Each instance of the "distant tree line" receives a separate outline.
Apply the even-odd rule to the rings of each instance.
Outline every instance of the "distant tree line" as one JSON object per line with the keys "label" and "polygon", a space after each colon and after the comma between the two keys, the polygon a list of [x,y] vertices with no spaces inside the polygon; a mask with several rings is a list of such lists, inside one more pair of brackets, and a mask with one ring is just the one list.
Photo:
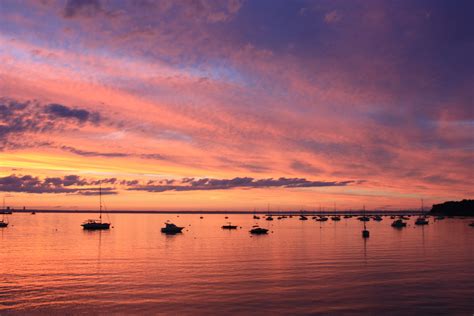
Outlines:
{"label": "distant tree line", "polygon": [[435,204],[432,206],[431,213],[440,214],[459,216],[474,216],[474,200],[467,200],[465,199],[461,201],[449,201],[439,204]]}

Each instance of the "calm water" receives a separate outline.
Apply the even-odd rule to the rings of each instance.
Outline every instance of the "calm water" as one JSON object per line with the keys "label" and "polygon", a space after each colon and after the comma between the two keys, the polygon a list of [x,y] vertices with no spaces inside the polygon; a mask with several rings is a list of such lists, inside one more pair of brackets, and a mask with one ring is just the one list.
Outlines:
{"label": "calm water", "polygon": [[[79,225],[89,214],[15,214],[9,217],[10,227],[0,230],[0,311],[76,313],[102,312],[203,314],[210,313],[241,313],[252,314],[273,313],[290,314],[329,313],[340,314],[384,313],[455,314],[473,315],[474,311],[474,228],[468,226],[468,220],[451,219],[435,222],[431,219],[427,227],[415,227],[412,219],[408,228],[400,230],[390,227],[391,219],[367,223],[372,236],[365,242],[361,236],[361,223],[354,218],[333,222],[301,221],[296,217],[270,222],[260,220],[261,227],[269,227],[274,232],[266,236],[250,236],[247,229],[255,223],[251,215],[230,215],[228,219],[244,228],[236,231],[224,231],[219,227],[227,222],[222,215],[180,215],[109,215],[114,227],[109,231],[85,232]],[[172,236],[162,235],[159,230],[167,218],[186,228],[183,234]]]}

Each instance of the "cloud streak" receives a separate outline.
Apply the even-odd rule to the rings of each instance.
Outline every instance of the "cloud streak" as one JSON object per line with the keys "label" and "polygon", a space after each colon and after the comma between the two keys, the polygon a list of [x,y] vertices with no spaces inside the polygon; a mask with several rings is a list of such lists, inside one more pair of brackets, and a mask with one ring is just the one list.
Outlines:
{"label": "cloud streak", "polygon": [[162,192],[171,191],[181,192],[190,191],[226,190],[241,189],[274,188],[296,189],[301,188],[338,187],[359,184],[363,182],[350,180],[346,181],[312,181],[302,178],[286,178],[282,177],[277,179],[270,178],[264,179],[256,179],[249,177],[238,177],[230,179],[225,179],[203,178],[198,179],[190,178],[182,178],[181,180],[167,179],[143,181],[137,180],[122,180],[115,178],[107,178],[98,180],[94,180],[83,178],[77,175],[69,175],[62,177],[47,177],[43,179],[29,175],[18,175],[13,174],[5,177],[0,177],[0,191],[7,192],[16,192],[40,194],[49,193],[61,193],[85,195],[94,195],[98,194],[98,185],[112,185],[112,187],[105,187],[102,189],[104,194],[117,194],[118,187],[130,191],[142,191],[158,193]]}
{"label": "cloud streak", "polygon": [[333,181],[310,181],[303,178],[286,178],[282,177],[277,179],[270,178],[266,179],[256,179],[249,177],[238,177],[231,179],[211,179],[207,178],[199,179],[183,179],[179,185],[171,185],[167,182],[164,184],[157,184],[137,185],[127,190],[154,192],[179,191],[199,191],[218,190],[241,189],[270,188],[304,188],[327,187],[332,187],[345,186],[357,183],[356,181],[341,181],[337,182]]}
{"label": "cloud streak", "polygon": [[[103,183],[108,184],[115,183],[115,179],[106,179],[99,181],[88,181],[76,175],[70,175],[62,177],[53,177],[42,179],[41,178],[29,175],[18,176],[13,174],[5,177],[0,177],[0,191],[7,192],[27,193],[36,194],[66,194],[89,195],[98,195],[100,187],[89,187],[92,185],[98,185]],[[101,188],[102,194],[109,195],[118,194],[112,187],[105,187]]]}

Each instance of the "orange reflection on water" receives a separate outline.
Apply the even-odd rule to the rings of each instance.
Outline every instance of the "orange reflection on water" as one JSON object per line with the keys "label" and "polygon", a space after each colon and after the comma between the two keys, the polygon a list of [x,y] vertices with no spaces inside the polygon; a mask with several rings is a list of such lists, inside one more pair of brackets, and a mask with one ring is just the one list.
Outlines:
{"label": "orange reflection on water", "polygon": [[[271,230],[267,236],[251,236],[248,231],[256,221],[247,215],[203,215],[155,215],[115,214],[110,216],[113,227],[110,231],[83,231],[79,224],[92,214],[38,214],[15,214],[10,217],[10,227],[0,230],[2,273],[0,277],[0,309],[6,311],[47,311],[81,313],[93,310],[97,312],[150,312],[183,313],[226,312],[317,313],[362,311],[372,313],[395,311],[402,313],[465,312],[474,308],[471,296],[474,286],[472,267],[474,260],[474,231],[465,220],[451,219],[431,223],[425,227],[415,227],[412,220],[407,228],[399,230],[390,227],[390,219],[386,218],[381,222],[368,222],[371,237],[364,241],[361,236],[362,224],[354,218],[320,223],[313,220],[301,221],[296,217],[269,222],[262,219],[256,222]],[[185,228],[183,234],[171,236],[160,234],[160,228],[167,219]],[[220,226],[229,222],[243,227],[233,231],[222,230]]]}

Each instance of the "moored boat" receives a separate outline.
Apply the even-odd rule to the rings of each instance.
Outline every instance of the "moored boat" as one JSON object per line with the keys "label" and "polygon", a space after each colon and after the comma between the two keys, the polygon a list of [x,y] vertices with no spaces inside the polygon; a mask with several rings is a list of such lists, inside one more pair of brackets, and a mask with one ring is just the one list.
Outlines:
{"label": "moored boat", "polygon": [[391,225],[392,227],[399,228],[405,227],[408,225],[400,219],[397,220],[395,220]]}
{"label": "moored boat", "polygon": [[427,225],[429,224],[429,220],[428,222],[427,217],[424,211],[423,199],[421,199],[421,211],[422,215],[421,215],[416,219],[415,224],[416,225]]}
{"label": "moored boat", "polygon": [[373,218],[374,221],[381,221],[384,219],[379,215],[375,215]]}
{"label": "moored boat", "polygon": [[80,225],[86,230],[105,230],[110,228],[110,223],[105,223],[100,221],[102,220],[91,219],[89,219]]}
{"label": "moored boat", "polygon": [[3,210],[2,214],[3,212],[2,219],[0,221],[0,228],[4,228],[8,226],[9,223],[8,222],[5,218],[5,215],[9,213],[4,212],[6,211],[5,206],[5,195],[3,198]]}
{"label": "moored boat", "polygon": [[262,234],[266,234],[268,233],[268,229],[263,228],[259,227],[256,225],[257,226],[253,226],[253,227],[249,232],[252,234],[260,235]]}
{"label": "moored boat", "polygon": [[[361,220],[363,221],[363,225],[362,236],[364,239],[367,238],[369,238],[370,234],[370,233],[366,226],[366,220]],[[365,204],[363,207],[363,214],[362,218],[369,218],[366,215]]]}
{"label": "moored boat", "polygon": [[101,186],[99,189],[99,219],[89,219],[82,223],[81,226],[82,226],[84,230],[105,230],[109,229],[111,224],[106,222],[102,222],[102,205],[101,190]]}
{"label": "moored boat", "polygon": [[165,227],[161,228],[161,232],[167,234],[172,235],[176,234],[181,233],[184,228],[185,227],[179,227],[172,223],[166,222],[165,225]]}
{"label": "moored boat", "polygon": [[417,218],[415,222],[415,225],[428,225],[429,223],[429,222],[425,217],[421,216]]}
{"label": "moored boat", "polygon": [[228,225],[224,225],[223,224],[222,229],[233,230],[231,229],[236,229],[239,227],[236,225],[232,225],[229,221]]}

